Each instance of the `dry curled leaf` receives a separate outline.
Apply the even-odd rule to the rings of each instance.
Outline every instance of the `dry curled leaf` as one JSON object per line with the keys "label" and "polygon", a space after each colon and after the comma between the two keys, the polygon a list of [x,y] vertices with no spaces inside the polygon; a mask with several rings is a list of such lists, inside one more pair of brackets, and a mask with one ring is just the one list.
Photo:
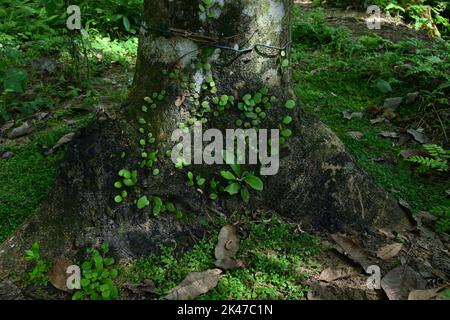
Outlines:
{"label": "dry curled leaf", "polygon": [[386,119],[382,116],[375,118],[371,120],[370,119],[371,124],[377,124],[385,121]]}
{"label": "dry curled leaf", "polygon": [[426,281],[415,271],[410,267],[406,265],[402,265],[392,270],[382,278],[381,282],[381,286],[384,291],[390,300],[404,300],[408,299],[408,296],[411,291],[419,289],[424,289],[426,285]]}
{"label": "dry curled leaf", "polygon": [[322,271],[319,277],[319,280],[322,281],[327,282],[331,282],[340,279],[346,278],[357,273],[357,271],[353,268],[349,266],[341,266],[336,268],[332,267],[326,269]]}
{"label": "dry curled leaf", "polygon": [[235,256],[239,249],[239,244],[240,240],[237,231],[236,227],[231,225],[225,225],[221,230],[218,237],[218,243],[215,248],[215,258],[218,260],[229,259]]}
{"label": "dry curled leaf", "polygon": [[350,259],[362,266],[365,271],[370,265],[374,265],[376,261],[372,258],[367,250],[363,248],[353,239],[347,236],[339,234],[332,234],[331,237],[339,246],[345,253]]}
{"label": "dry curled leaf", "polygon": [[67,273],[68,267],[74,265],[72,261],[64,257],[60,256],[55,259],[53,266],[48,275],[49,280],[52,285],[56,288],[63,291],[68,292],[72,291],[67,287],[67,279],[71,275]]}
{"label": "dry curled leaf", "polygon": [[382,137],[391,138],[398,138],[398,133],[394,132],[386,131],[382,131],[379,133]]}
{"label": "dry curled leaf", "polygon": [[171,290],[166,294],[165,298],[169,300],[189,300],[194,299],[200,295],[206,293],[217,286],[217,285],[223,271],[219,269],[212,269],[202,272],[194,272],[190,274],[176,287]]}
{"label": "dry curled leaf", "polygon": [[403,245],[400,243],[393,243],[395,244],[390,244],[383,247],[377,252],[377,256],[381,259],[384,260],[388,260],[398,255],[398,254],[401,250]]}
{"label": "dry curled leaf", "polygon": [[410,292],[408,296],[408,300],[430,300],[437,297],[438,293],[445,287],[439,287],[437,288],[430,289],[424,290],[414,290]]}
{"label": "dry curled leaf", "polygon": [[385,99],[383,106],[384,109],[391,108],[391,109],[395,109],[399,107],[403,101],[403,98],[401,97],[392,97],[394,98],[389,98]]}
{"label": "dry curled leaf", "polygon": [[75,133],[69,133],[60,138],[56,144],[47,152],[46,151],[46,155],[52,154],[53,153],[62,146],[72,141],[75,135]]}
{"label": "dry curled leaf", "polygon": [[184,103],[185,99],[185,95],[180,95],[182,96],[177,96],[175,103],[175,106],[178,107],[179,107]]}
{"label": "dry curled leaf", "polygon": [[413,137],[415,141],[421,144],[427,143],[428,139],[424,133],[423,134],[423,129],[418,129],[416,130],[412,129],[408,129],[407,132],[409,134]]}
{"label": "dry curled leaf", "polygon": [[32,131],[32,128],[27,121],[20,126],[16,128],[15,128],[10,132],[6,136],[10,139],[15,139],[24,136],[28,134]]}

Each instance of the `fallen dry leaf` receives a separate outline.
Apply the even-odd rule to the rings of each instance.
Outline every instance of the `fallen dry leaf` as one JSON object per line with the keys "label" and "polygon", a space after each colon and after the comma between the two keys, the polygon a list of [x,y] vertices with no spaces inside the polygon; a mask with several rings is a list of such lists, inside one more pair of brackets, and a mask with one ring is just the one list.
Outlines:
{"label": "fallen dry leaf", "polygon": [[363,113],[361,112],[357,112],[343,111],[342,114],[345,119],[351,120],[353,118],[361,118],[363,117]]}
{"label": "fallen dry leaf", "polygon": [[240,260],[228,259],[223,259],[219,260],[216,260],[215,262],[215,266],[224,270],[232,270],[245,267],[244,263]]}
{"label": "fallen dry leaf", "polygon": [[58,149],[65,144],[66,144],[72,141],[75,135],[75,133],[69,133],[60,138],[56,144],[49,150],[46,153],[46,155],[52,154]]}
{"label": "fallen dry leaf", "polygon": [[391,120],[395,118],[396,116],[396,115],[393,109],[391,108],[388,108],[384,109],[383,113],[383,117],[385,117],[387,119]]}
{"label": "fallen dry leaf", "polygon": [[376,260],[372,258],[367,250],[363,248],[353,239],[344,235],[338,234],[332,234],[331,237],[342,249],[349,258],[363,267],[364,271],[371,265],[375,264]]}
{"label": "fallen dry leaf", "polygon": [[393,243],[395,244],[390,244],[383,247],[377,252],[377,256],[381,259],[384,260],[388,260],[398,255],[398,254],[401,250],[403,246],[401,243]]}
{"label": "fallen dry leaf", "polygon": [[445,287],[439,287],[437,288],[430,289],[424,290],[414,290],[410,292],[408,296],[408,300],[430,300],[434,298],[438,295],[439,291],[440,291]]}
{"label": "fallen dry leaf", "polygon": [[392,270],[382,278],[381,282],[381,286],[384,291],[390,300],[404,300],[408,299],[408,296],[411,291],[419,289],[424,289],[426,285],[426,281],[416,272],[410,267],[406,265],[402,265]]}
{"label": "fallen dry leaf", "polygon": [[413,92],[408,94],[407,94],[405,98],[405,104],[409,104],[407,105],[414,103],[419,97],[419,92]]}
{"label": "fallen dry leaf", "polygon": [[171,290],[166,294],[165,298],[169,300],[189,300],[194,299],[200,295],[206,293],[217,286],[217,285],[223,271],[219,269],[212,269],[202,272],[194,272],[190,274],[176,287]]}
{"label": "fallen dry leaf", "polygon": [[215,248],[215,258],[218,260],[229,259],[235,256],[239,249],[239,244],[240,240],[237,231],[236,227],[229,225],[225,225],[221,230],[218,237],[218,243]]}
{"label": "fallen dry leaf", "polygon": [[70,275],[67,272],[68,267],[74,264],[72,261],[62,256],[55,258],[53,266],[48,275],[49,281],[54,287],[58,289],[66,292],[70,292],[67,286],[67,280]]}
{"label": "fallen dry leaf", "polygon": [[335,268],[331,267],[326,269],[322,271],[319,277],[319,280],[322,281],[327,282],[331,282],[336,280],[345,278],[358,273],[356,269],[349,266],[343,266]]}
{"label": "fallen dry leaf", "polygon": [[428,139],[424,133],[423,134],[423,129],[418,129],[416,130],[412,129],[408,129],[407,132],[409,134],[413,137],[415,141],[421,144],[427,143]]}
{"label": "fallen dry leaf", "polygon": [[128,290],[132,293],[138,295],[152,294],[156,294],[157,292],[156,287],[153,281],[148,279],[146,279],[138,283],[128,283],[130,282],[125,283],[122,287],[127,290]]}
{"label": "fallen dry leaf", "polygon": [[345,133],[352,138],[359,141],[360,140],[364,137],[364,134],[362,132],[356,131],[353,131]]}
{"label": "fallen dry leaf", "polygon": [[383,116],[379,116],[381,117],[378,117],[374,119],[370,120],[371,124],[377,124],[385,121],[386,120]]}
{"label": "fallen dry leaf", "polygon": [[391,108],[391,109],[395,109],[399,107],[403,100],[403,98],[401,97],[392,97],[394,98],[389,98],[385,99],[383,106],[384,109]]}
{"label": "fallen dry leaf", "polygon": [[399,134],[395,132],[385,131],[381,131],[379,134],[384,137],[389,138],[398,138]]}
{"label": "fallen dry leaf", "polygon": [[177,107],[179,107],[184,103],[185,99],[185,96],[183,95],[179,96],[178,95],[175,102],[175,106]]}
{"label": "fallen dry leaf", "polygon": [[15,128],[10,132],[6,136],[10,139],[15,139],[26,135],[30,133],[32,130],[31,126],[30,126],[27,121],[20,126],[16,128]]}

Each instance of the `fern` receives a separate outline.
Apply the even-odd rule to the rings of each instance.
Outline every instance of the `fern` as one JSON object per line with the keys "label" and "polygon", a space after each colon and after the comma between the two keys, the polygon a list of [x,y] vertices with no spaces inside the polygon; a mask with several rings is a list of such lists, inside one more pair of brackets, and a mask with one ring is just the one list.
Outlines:
{"label": "fern", "polygon": [[444,159],[449,159],[450,157],[450,150],[445,150],[441,147],[437,145],[434,144],[430,145],[427,144],[423,146],[426,151],[427,151],[429,155],[437,159],[441,158]]}
{"label": "fern", "polygon": [[408,162],[411,162],[419,165],[419,167],[415,170],[419,173],[424,173],[430,170],[435,170],[441,172],[445,172],[449,170],[448,159],[450,159],[450,150],[445,150],[441,147],[435,144],[429,145],[427,144],[423,146],[427,152],[429,156],[428,157],[422,156],[413,156],[407,159]]}
{"label": "fern", "polygon": [[438,219],[435,224],[436,231],[440,232],[441,233],[449,235],[450,233],[450,205],[446,205],[448,206],[437,206],[432,209],[432,212]]}

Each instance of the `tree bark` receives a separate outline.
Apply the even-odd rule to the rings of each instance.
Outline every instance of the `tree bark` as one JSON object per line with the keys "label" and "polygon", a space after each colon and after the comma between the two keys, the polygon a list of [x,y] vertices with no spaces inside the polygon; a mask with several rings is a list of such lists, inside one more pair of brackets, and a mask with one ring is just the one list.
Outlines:
{"label": "tree bark", "polygon": [[[394,199],[376,186],[368,176],[357,167],[343,145],[332,131],[314,117],[303,113],[299,107],[288,113],[295,119],[291,127],[293,135],[280,151],[280,172],[264,179],[264,193],[253,193],[249,204],[245,206],[239,198],[223,196],[216,202],[209,201],[206,193],[186,186],[186,172],[192,170],[209,179],[217,175],[220,169],[214,166],[203,166],[181,171],[175,169],[170,159],[164,156],[165,151],[172,148],[171,134],[181,121],[185,123],[191,115],[188,103],[177,107],[175,101],[187,91],[164,74],[163,70],[170,72],[176,69],[198,87],[211,72],[219,94],[232,95],[237,103],[246,94],[266,88],[277,98],[264,123],[265,128],[276,128],[288,111],[284,106],[286,100],[293,98],[290,67],[280,66],[282,60],[290,58],[290,38],[291,0],[215,0],[208,10],[210,18],[199,10],[200,0],[145,0],[136,72],[129,103],[116,114],[102,114],[97,122],[79,134],[61,163],[53,193],[36,215],[0,246],[0,273],[8,273],[21,268],[23,250],[38,240],[45,254],[52,257],[62,254],[71,255],[85,246],[108,240],[118,257],[140,257],[156,250],[160,244],[173,244],[180,248],[186,248],[205,234],[205,223],[221,212],[228,215],[259,210],[278,213],[316,228],[332,232],[351,230],[374,230],[378,228],[401,230],[409,227],[409,221]],[[157,166],[161,173],[155,177],[148,168],[141,169],[140,118],[145,119],[145,130],[154,134],[159,152]],[[151,200],[155,196],[174,203],[185,216],[180,221],[172,212],[153,217],[150,207],[139,211],[134,201],[145,195]],[[118,205],[113,199],[119,191],[113,187],[122,168],[139,171],[137,185],[127,189],[129,197]],[[236,127],[234,123],[238,113],[234,105],[219,117],[208,115],[208,126],[223,129]],[[162,90],[166,90],[166,99],[153,110],[143,113],[144,98]],[[196,67],[199,62],[211,65],[211,71]],[[237,49],[253,48],[258,47],[241,54]],[[280,56],[283,50],[286,58]]]}

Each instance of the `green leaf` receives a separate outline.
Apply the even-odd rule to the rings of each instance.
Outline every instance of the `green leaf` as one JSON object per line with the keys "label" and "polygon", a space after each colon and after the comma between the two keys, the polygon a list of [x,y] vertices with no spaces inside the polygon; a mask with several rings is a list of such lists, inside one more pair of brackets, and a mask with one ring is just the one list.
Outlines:
{"label": "green leaf", "polygon": [[125,16],[123,18],[123,23],[124,27],[127,32],[130,32],[131,26],[129,19]]}
{"label": "green leaf", "polygon": [[96,270],[100,272],[103,270],[103,258],[99,255],[98,254],[93,257],[95,258],[93,258]]}
{"label": "green leaf", "polygon": [[244,188],[241,188],[240,192],[242,200],[246,203],[248,203],[250,195],[248,189],[246,187],[242,187]]}
{"label": "green leaf", "polygon": [[221,176],[226,179],[229,180],[236,180],[236,177],[229,171],[221,171]]}
{"label": "green leaf", "polygon": [[90,280],[88,279],[83,278],[82,280],[81,278],[81,285],[83,288],[88,286],[90,284]]}
{"label": "green leaf", "polygon": [[288,125],[292,122],[293,119],[291,118],[293,117],[287,116],[285,118],[284,116],[283,123],[283,124]]}
{"label": "green leaf", "polygon": [[241,188],[240,184],[238,183],[232,183],[226,187],[224,191],[229,193],[230,195],[234,195],[238,193]]}
{"label": "green leaf", "polygon": [[439,294],[445,297],[450,298],[450,289],[448,289],[443,291]]}
{"label": "green leaf", "polygon": [[161,212],[162,206],[156,205],[154,205],[152,213],[156,216]]}
{"label": "green leaf", "polygon": [[91,264],[87,261],[86,261],[82,263],[81,268],[83,271],[87,271],[91,269]]}
{"label": "green leaf", "polygon": [[264,190],[263,189],[263,183],[261,179],[251,174],[249,174],[245,176],[244,180],[249,186],[258,191]]}
{"label": "green leaf", "polygon": [[230,166],[234,172],[239,178],[241,174],[240,165],[238,164],[230,164]]}
{"label": "green leaf", "polygon": [[382,79],[378,79],[375,83],[375,88],[380,92],[386,94],[384,93],[388,93],[392,91],[392,87],[391,87],[390,83]]}
{"label": "green leaf", "polygon": [[293,100],[288,100],[285,105],[286,108],[290,110],[294,108],[296,105],[295,101]]}
{"label": "green leaf", "polygon": [[289,129],[284,129],[283,131],[282,129],[281,135],[286,138],[292,136],[292,131]]}
{"label": "green leaf", "polygon": [[114,258],[105,258],[104,260],[104,264],[107,266],[109,266],[113,265],[115,261]]}
{"label": "green leaf", "polygon": [[210,199],[212,200],[216,200],[218,197],[219,196],[215,193],[211,193],[209,196]]}
{"label": "green leaf", "polygon": [[124,181],[125,186],[130,187],[134,185],[135,183],[134,184],[133,180],[129,179],[124,179],[123,183]]}
{"label": "green leaf", "polygon": [[4,91],[11,91],[20,93],[24,92],[25,82],[28,78],[26,70],[17,68],[10,68],[6,73],[6,77],[4,81],[3,80],[3,85]]}
{"label": "green leaf", "polygon": [[110,293],[109,288],[108,290],[102,291],[102,297],[105,299],[110,299]]}
{"label": "green leaf", "polygon": [[144,196],[140,198],[139,199],[137,203],[138,210],[139,209],[143,209],[149,205],[150,203],[147,197],[148,196]]}
{"label": "green leaf", "polygon": [[117,277],[118,275],[118,271],[117,269],[113,269],[109,272],[111,272],[111,278],[113,278],[113,279]]}
{"label": "green leaf", "polygon": [[156,197],[156,195],[153,199],[155,205],[162,207],[163,203],[161,198],[160,197]]}
{"label": "green leaf", "polygon": [[124,169],[123,177],[126,179],[130,179],[131,177],[131,173],[129,171],[125,170]]}
{"label": "green leaf", "polygon": [[83,293],[81,291],[77,291],[77,293],[76,291],[72,297],[72,300],[81,300],[83,296]]}
{"label": "green leaf", "polygon": [[174,212],[176,211],[175,205],[174,204],[169,202],[168,204],[167,202],[167,209],[168,211],[173,213]]}

